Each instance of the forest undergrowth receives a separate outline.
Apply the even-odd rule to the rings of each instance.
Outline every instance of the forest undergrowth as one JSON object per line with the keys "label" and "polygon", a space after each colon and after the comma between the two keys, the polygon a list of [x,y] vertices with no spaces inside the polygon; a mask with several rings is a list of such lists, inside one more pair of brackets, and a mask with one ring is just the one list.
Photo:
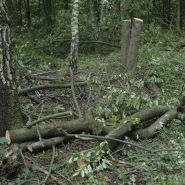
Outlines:
{"label": "forest undergrowth", "polygon": [[[52,156],[52,149],[47,149],[40,151],[31,153],[27,151],[20,155],[20,170],[15,174],[8,175],[0,179],[1,183],[11,185],[16,184],[20,185],[25,184],[42,184],[47,175],[41,169],[49,170],[51,166],[51,175],[46,184],[70,184],[109,185],[113,184],[152,185],[158,184],[163,185],[178,185],[185,184],[184,172],[185,168],[184,152],[185,142],[184,134],[185,130],[185,112],[180,112],[175,120],[171,121],[166,127],[162,123],[158,125],[158,132],[154,138],[134,141],[127,136],[122,140],[129,142],[145,147],[146,151],[136,146],[125,144],[120,144],[113,152],[103,147],[108,147],[106,142],[100,142],[76,139],[64,142],[56,147],[53,165],[50,164]],[[185,48],[180,46],[184,38],[173,33],[169,32],[164,35],[159,29],[152,32],[143,32],[139,54],[137,69],[134,78],[132,78],[120,71],[120,50],[112,48],[108,46],[98,46],[95,53],[83,54],[86,52],[80,50],[78,61],[78,71],[75,75],[75,82],[87,82],[87,85],[76,87],[75,91],[78,102],[84,115],[90,114],[99,122],[114,128],[122,120],[127,116],[129,111],[136,111],[142,108],[160,105],[178,106],[185,97]],[[43,48],[37,48],[33,47],[33,39],[23,35],[22,40],[16,39],[14,49],[14,57],[17,70],[18,90],[38,85],[59,83],[63,84],[70,83],[70,78],[68,70],[68,65],[69,59],[65,56],[54,55],[46,53]],[[23,114],[26,120],[35,120],[41,117],[70,110],[76,111],[70,87],[65,89],[55,89],[39,90],[20,97]],[[160,96],[156,97],[155,93],[146,88],[146,83],[156,83],[160,90]],[[79,165],[86,165],[86,162],[90,163],[92,167],[87,173]],[[96,133],[100,133],[102,128],[97,127]],[[64,117],[63,120],[68,120],[73,119],[72,117]],[[97,151],[97,147],[102,149]],[[137,124],[138,128],[142,125]]]}

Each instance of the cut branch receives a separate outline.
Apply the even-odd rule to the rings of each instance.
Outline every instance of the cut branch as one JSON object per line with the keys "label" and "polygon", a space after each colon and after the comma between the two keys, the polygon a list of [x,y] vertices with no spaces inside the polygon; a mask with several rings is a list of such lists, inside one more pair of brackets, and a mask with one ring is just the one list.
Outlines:
{"label": "cut branch", "polygon": [[157,132],[158,128],[157,130],[159,124],[161,123],[165,124],[164,125],[168,123],[177,116],[177,110],[170,110],[158,119],[151,125],[148,127],[147,128],[134,131],[133,130],[130,134],[129,132],[129,136],[135,139],[141,139],[150,138],[154,136]]}
{"label": "cut branch", "polygon": [[[159,106],[147,108],[142,109],[138,112],[129,117],[129,118],[125,120],[124,119],[122,123],[112,130],[105,136],[107,137],[111,137],[119,139],[126,135],[134,126],[135,125],[134,122],[142,122],[153,118],[158,117],[162,115],[168,111],[170,110],[168,106],[161,105]],[[109,141],[109,145],[111,149],[112,148],[116,146],[116,143],[112,141]]]}
{"label": "cut branch", "polygon": [[[77,133],[80,132],[84,131],[84,129],[90,130],[94,129],[96,125],[96,121],[93,119],[89,117],[85,118],[83,118],[71,121],[64,121],[62,122],[58,120],[54,123],[44,124],[39,124],[38,126],[40,133],[40,134],[43,139],[48,138],[60,136],[62,135],[61,130],[62,129],[66,130],[68,133],[75,132]],[[31,128],[22,128],[14,130],[7,130],[5,135],[7,140],[8,140],[8,144],[13,143],[21,143],[27,141],[38,139],[38,135],[36,126],[32,126]]]}
{"label": "cut branch", "polygon": [[[24,94],[38,90],[48,89],[52,88],[56,89],[54,88],[70,88],[71,86],[71,84],[46,84],[48,85],[43,85],[32,87],[26,88],[22,90],[19,91],[19,96],[24,95]],[[87,85],[87,82],[77,82],[79,83],[75,83],[74,86],[82,86]]]}
{"label": "cut branch", "polygon": [[72,111],[68,111],[60,113],[59,113],[47,116],[41,118],[30,123],[28,122],[25,127],[31,127],[35,125],[36,125],[36,124],[49,119],[53,119],[54,118],[63,116],[68,115],[72,115]]}
{"label": "cut branch", "polygon": [[[86,44],[97,44],[106,45],[112,47],[121,48],[121,46],[120,45],[112,44],[107,42],[101,41],[79,41],[79,46]],[[69,39],[65,39],[61,40],[58,40],[54,41],[47,45],[39,47],[36,47],[35,49],[48,47],[51,46],[56,43],[60,42],[61,44],[65,42],[70,42],[73,40]]]}

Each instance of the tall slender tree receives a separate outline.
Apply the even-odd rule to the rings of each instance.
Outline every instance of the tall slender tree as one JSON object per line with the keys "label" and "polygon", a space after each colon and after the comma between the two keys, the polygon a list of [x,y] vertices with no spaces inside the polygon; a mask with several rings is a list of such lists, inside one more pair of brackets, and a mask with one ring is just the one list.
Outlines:
{"label": "tall slender tree", "polygon": [[176,24],[178,30],[181,30],[181,0],[177,0],[177,11]]}
{"label": "tall slender tree", "polygon": [[94,34],[94,38],[95,40],[99,40],[99,33],[98,20],[97,20],[95,7],[94,0],[89,0],[90,6],[91,15],[92,25],[93,30]]}
{"label": "tall slender tree", "polygon": [[163,0],[163,24],[164,28],[168,28],[171,22],[171,0]]}
{"label": "tall slender tree", "polygon": [[12,52],[12,47],[10,33],[10,21],[7,12],[7,8],[5,4],[6,0],[1,0],[0,3],[0,106],[0,137],[4,135],[6,130],[13,126],[13,125],[17,125],[22,124],[22,120],[18,95],[16,86],[15,69],[14,71]]}
{"label": "tall slender tree", "polygon": [[70,59],[70,67],[72,70],[73,71],[77,71],[78,52],[79,36],[78,22],[79,8],[79,1],[81,0],[74,0],[73,5],[72,17],[71,22],[72,41],[71,42]]}

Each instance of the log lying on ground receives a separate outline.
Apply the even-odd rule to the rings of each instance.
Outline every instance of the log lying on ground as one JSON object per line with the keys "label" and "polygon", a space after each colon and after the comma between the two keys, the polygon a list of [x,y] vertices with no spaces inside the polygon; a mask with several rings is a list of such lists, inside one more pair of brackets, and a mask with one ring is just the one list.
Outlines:
{"label": "log lying on ground", "polygon": [[[138,112],[134,114],[127,120],[123,120],[123,122],[114,129],[109,132],[106,136],[107,137],[112,137],[118,139],[120,139],[124,137],[132,128],[133,130],[134,124],[135,126],[134,121],[140,120],[140,122],[144,122],[145,121],[153,118],[158,117],[164,114],[171,109],[167,106],[163,105],[160,105],[158,106],[147,108],[142,109]],[[113,141],[108,141],[109,145],[111,149],[115,147],[118,144]]]}
{"label": "log lying on ground", "polygon": [[[28,141],[33,140],[39,140],[39,133],[41,136],[44,140],[33,145],[29,145],[31,149],[29,150],[34,150],[39,148],[41,144],[47,145],[48,146],[62,142],[63,140],[62,136],[64,135],[62,130],[64,130],[68,133],[78,133],[89,130],[91,133],[93,129],[97,127],[97,123],[94,119],[90,117],[86,117],[71,121],[65,121],[63,122],[59,121],[54,123],[48,124],[39,124],[38,127],[39,132],[38,134],[36,126],[32,126],[31,128],[23,128],[15,130],[7,130],[6,134],[6,138],[9,142],[8,141],[9,144],[14,143],[19,143]],[[158,117],[169,111],[169,107],[164,105],[149,108],[145,108],[136,113],[131,116],[126,120],[125,120],[115,128],[110,131],[110,128],[104,127],[101,133],[105,133],[110,132],[104,137],[109,137],[118,139],[122,139],[136,124],[134,124],[134,122],[140,120],[140,123],[141,122],[154,118]],[[108,140],[111,149],[118,144],[114,141]],[[52,140],[53,137],[59,137],[56,139]],[[44,139],[50,138],[50,140],[46,140]]]}
{"label": "log lying on ground", "polygon": [[[29,87],[19,91],[18,93],[19,95],[20,96],[30,92],[34,92],[32,91],[47,89],[52,88],[56,89],[54,88],[70,88],[71,86],[71,84],[49,84],[45,85],[42,85],[33,87]],[[87,82],[78,82],[73,85],[75,86],[82,86],[87,85]]]}
{"label": "log lying on ground", "polygon": [[129,137],[136,139],[144,139],[153,137],[157,132],[157,128],[161,121],[164,125],[168,123],[177,116],[177,110],[171,110],[167,112],[153,123],[153,124],[146,128],[133,131],[128,134]]}
{"label": "log lying on ground", "polygon": [[63,137],[56,137],[48,139],[43,139],[45,140],[35,142],[30,144],[27,144],[27,149],[31,152],[41,149],[48,148],[50,148],[54,145],[60,144],[61,143],[67,139],[69,138],[67,137],[61,136]]}
{"label": "log lying on ground", "polygon": [[[96,125],[96,121],[90,117],[85,117],[87,118],[81,118],[76,120],[70,121],[62,121],[64,122],[59,121],[54,123],[46,124],[39,124],[38,127],[39,132],[42,138],[48,138],[60,136],[62,135],[60,131],[61,128],[65,130],[65,131],[69,133],[76,132],[76,133],[81,132],[85,130],[92,130]],[[39,138],[36,126],[32,126],[31,128],[22,128],[14,130],[7,130],[5,136],[8,141],[8,144],[15,143],[19,143],[27,141],[34,140]]]}

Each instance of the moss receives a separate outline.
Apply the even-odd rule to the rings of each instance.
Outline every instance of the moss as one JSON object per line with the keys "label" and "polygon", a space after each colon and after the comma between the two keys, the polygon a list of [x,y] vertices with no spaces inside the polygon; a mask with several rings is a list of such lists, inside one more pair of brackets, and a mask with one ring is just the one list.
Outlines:
{"label": "moss", "polygon": [[13,94],[10,94],[8,98],[9,102],[8,117],[8,121],[9,119],[8,123],[11,129],[15,129],[20,128],[23,126],[23,118],[22,120],[20,105],[19,98],[17,93]]}

